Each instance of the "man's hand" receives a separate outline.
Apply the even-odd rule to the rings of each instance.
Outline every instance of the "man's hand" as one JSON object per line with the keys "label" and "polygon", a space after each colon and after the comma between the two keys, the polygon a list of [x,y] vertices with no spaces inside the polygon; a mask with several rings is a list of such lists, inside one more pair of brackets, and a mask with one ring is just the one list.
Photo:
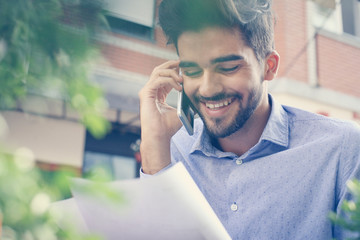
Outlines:
{"label": "man's hand", "polygon": [[153,174],[159,171],[170,164],[170,139],[178,130],[181,126],[181,123],[177,116],[176,109],[170,106],[166,102],[166,97],[173,88],[179,91],[183,90],[180,84],[184,80],[178,75],[179,67],[178,69],[179,61],[168,61],[155,68],[152,73],[149,80],[139,93],[140,103],[141,137],[141,144],[140,148],[142,160],[142,169],[144,173]]}

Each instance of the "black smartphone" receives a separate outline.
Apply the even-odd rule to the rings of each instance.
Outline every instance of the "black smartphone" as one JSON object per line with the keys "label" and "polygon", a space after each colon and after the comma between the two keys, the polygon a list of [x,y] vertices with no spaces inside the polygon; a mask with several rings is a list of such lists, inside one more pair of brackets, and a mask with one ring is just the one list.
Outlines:
{"label": "black smartphone", "polygon": [[192,106],[190,101],[186,94],[185,93],[183,89],[180,93],[179,91],[178,94],[177,113],[177,114],[181,121],[185,127],[189,135],[193,135],[194,119],[195,113],[191,106]]}

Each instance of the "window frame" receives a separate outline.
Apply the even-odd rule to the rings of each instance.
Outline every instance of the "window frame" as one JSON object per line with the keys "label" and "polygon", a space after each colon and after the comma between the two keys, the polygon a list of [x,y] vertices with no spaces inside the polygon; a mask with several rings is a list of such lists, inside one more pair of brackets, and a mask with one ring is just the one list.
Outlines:
{"label": "window frame", "polygon": [[112,32],[136,38],[142,40],[154,42],[155,40],[155,31],[156,25],[155,21],[156,13],[156,0],[152,0],[152,21],[151,25],[145,24],[145,20],[143,24],[138,21],[132,20],[131,17],[123,16],[122,18],[122,14],[117,13],[107,9],[106,17],[109,23],[110,29]]}

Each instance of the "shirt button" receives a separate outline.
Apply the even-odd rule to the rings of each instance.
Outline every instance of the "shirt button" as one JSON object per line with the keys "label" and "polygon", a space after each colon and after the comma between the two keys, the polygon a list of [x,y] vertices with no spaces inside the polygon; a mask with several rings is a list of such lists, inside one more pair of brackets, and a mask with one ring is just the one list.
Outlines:
{"label": "shirt button", "polygon": [[236,162],[237,165],[241,165],[243,163],[242,159],[237,159]]}
{"label": "shirt button", "polygon": [[231,206],[231,210],[235,212],[236,211],[238,210],[238,207],[236,203],[233,203]]}

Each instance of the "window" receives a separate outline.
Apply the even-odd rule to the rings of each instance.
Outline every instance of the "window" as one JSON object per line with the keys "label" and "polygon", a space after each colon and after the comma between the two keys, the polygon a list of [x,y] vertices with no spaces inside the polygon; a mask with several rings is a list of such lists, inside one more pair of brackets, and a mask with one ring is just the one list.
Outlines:
{"label": "window", "polygon": [[312,22],[315,27],[323,29],[340,34],[343,32],[342,19],[342,14],[340,0],[314,0],[314,4],[312,18]]}
{"label": "window", "polygon": [[311,0],[314,2],[313,7],[312,22],[315,27],[320,28],[339,34],[345,33],[360,37],[360,0]]}
{"label": "window", "polygon": [[360,37],[360,1],[356,0],[343,0],[342,3],[342,15],[344,31],[345,32],[352,35]]}
{"label": "window", "polygon": [[113,124],[113,130],[101,139],[94,138],[87,130],[86,134],[85,147],[82,172],[85,177],[92,173],[95,169],[101,169],[109,175],[112,180],[126,179],[139,177],[140,164],[136,159],[136,154],[132,146],[140,139],[140,129],[135,132],[126,131],[126,128],[119,125]]}
{"label": "window", "polygon": [[110,16],[106,16],[107,20],[112,31],[118,33],[127,34],[131,36],[138,37],[146,39],[153,39],[153,28],[142,25],[129,21],[124,20],[116,17]]}
{"label": "window", "polygon": [[90,175],[93,170],[100,168],[106,172],[111,178],[113,180],[129,179],[137,177],[137,163],[134,158],[114,155],[101,153],[91,152],[86,152],[84,158],[83,172],[84,176]]}
{"label": "window", "polygon": [[155,0],[105,0],[105,7],[108,12],[107,18],[110,26],[113,31],[128,34],[139,37],[143,38],[152,39],[153,35],[155,12]]}

